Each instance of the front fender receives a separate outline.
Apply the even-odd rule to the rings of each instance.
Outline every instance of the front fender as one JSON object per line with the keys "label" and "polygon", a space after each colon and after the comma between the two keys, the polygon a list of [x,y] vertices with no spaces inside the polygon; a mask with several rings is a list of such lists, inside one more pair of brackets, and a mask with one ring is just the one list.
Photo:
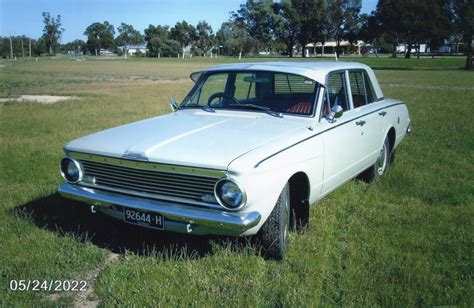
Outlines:
{"label": "front fender", "polygon": [[309,201],[312,205],[319,196],[321,191],[323,176],[323,146],[322,139],[318,136],[309,139],[278,151],[272,154],[266,153],[265,155],[252,160],[246,159],[245,155],[239,159],[238,163],[229,165],[229,176],[237,180],[247,193],[247,205],[241,210],[246,211],[258,211],[262,218],[259,224],[253,228],[247,231],[245,235],[255,234],[265,222],[272,211],[283,188],[290,178],[295,174],[301,172],[307,175],[309,180],[310,194]]}

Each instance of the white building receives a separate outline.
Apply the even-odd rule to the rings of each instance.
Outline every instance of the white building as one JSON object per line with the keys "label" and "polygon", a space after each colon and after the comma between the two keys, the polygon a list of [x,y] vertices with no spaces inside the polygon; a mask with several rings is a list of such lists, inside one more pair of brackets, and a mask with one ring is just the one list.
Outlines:
{"label": "white building", "polygon": [[[406,53],[406,52],[408,48],[408,44],[399,44],[396,48],[396,52],[399,53]],[[420,52],[421,53],[425,53],[430,52],[429,47],[428,48],[426,44],[419,44]],[[412,44],[411,49],[411,53],[417,53],[417,44]]]}
{"label": "white building", "polygon": [[147,54],[149,50],[146,46],[147,45],[141,44],[143,45],[139,45],[121,46],[117,47],[117,49],[122,51],[122,53],[125,50],[129,51],[126,53],[129,55],[133,55],[139,53],[143,54]]}

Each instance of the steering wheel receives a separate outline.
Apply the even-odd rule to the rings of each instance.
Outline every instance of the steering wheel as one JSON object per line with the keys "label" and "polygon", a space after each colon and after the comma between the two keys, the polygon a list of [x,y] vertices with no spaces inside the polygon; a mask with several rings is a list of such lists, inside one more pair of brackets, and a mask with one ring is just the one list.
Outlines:
{"label": "steering wheel", "polygon": [[207,105],[212,107],[212,101],[217,98],[220,98],[220,100],[218,104],[222,104],[223,98],[227,98],[231,100],[233,104],[239,104],[239,101],[238,101],[233,97],[224,93],[225,92],[218,92],[211,95],[208,100]]}

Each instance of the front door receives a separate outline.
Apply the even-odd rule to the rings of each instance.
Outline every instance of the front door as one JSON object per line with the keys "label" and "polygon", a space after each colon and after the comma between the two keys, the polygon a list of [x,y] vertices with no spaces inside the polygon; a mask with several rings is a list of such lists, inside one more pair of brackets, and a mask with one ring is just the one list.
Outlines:
{"label": "front door", "polygon": [[[363,155],[361,147],[364,140],[364,136],[362,130],[364,127],[356,124],[357,113],[352,110],[345,71],[332,73],[328,78],[326,92],[321,110],[322,114],[321,121],[321,128],[324,145],[324,179],[321,194],[325,195],[349,179],[353,177],[358,168]],[[330,109],[337,105],[341,106],[344,111],[342,116],[330,122],[326,117]]]}

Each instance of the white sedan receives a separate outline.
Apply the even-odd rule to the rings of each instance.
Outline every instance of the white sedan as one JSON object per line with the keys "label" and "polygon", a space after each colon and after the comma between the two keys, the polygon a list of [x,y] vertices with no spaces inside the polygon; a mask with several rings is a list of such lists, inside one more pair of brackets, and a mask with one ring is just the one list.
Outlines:
{"label": "white sedan", "polygon": [[61,174],[67,182],[58,187],[62,196],[88,203],[93,212],[101,212],[128,223],[162,230],[194,234],[214,234],[240,236],[257,235],[266,257],[283,259],[288,242],[288,233],[291,228],[305,228],[308,222],[309,207],[347,181],[359,175],[368,180],[382,177],[393,159],[395,149],[411,128],[410,119],[406,105],[398,100],[385,98],[372,70],[367,65],[345,62],[264,62],[214,66],[190,75],[196,83],[181,104],[172,103],[174,112],[99,132],[70,142],[64,146],[65,156],[60,164]]}

